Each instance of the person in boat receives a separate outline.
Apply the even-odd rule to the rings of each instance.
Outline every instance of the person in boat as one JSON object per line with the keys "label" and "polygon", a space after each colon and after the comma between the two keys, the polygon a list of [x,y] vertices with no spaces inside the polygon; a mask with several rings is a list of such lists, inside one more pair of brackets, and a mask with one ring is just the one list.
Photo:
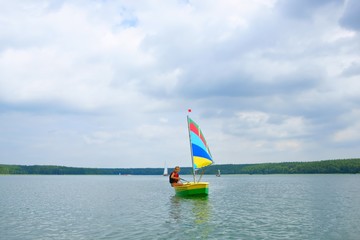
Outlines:
{"label": "person in boat", "polygon": [[178,166],[177,165],[174,169],[173,173],[172,171],[169,177],[169,181],[172,187],[176,186],[180,186],[184,184],[181,182],[180,181],[180,175],[179,177],[180,167]]}

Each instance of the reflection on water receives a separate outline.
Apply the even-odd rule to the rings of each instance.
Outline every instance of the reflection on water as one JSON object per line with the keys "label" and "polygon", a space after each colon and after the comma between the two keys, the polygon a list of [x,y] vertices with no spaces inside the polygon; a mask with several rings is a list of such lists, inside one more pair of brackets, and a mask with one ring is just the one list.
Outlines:
{"label": "reflection on water", "polygon": [[201,197],[203,198],[193,199],[193,205],[194,203],[193,213],[195,217],[195,223],[198,224],[202,224],[208,222],[209,218],[209,209],[210,211],[208,199],[207,197]]}
{"label": "reflection on water", "polygon": [[172,196],[170,199],[170,212],[169,210],[170,215],[170,219],[172,219],[176,221],[178,223],[181,218],[181,200],[180,198],[176,196]]}
{"label": "reflection on water", "polygon": [[200,237],[201,239],[206,238],[209,236],[211,229],[210,225],[211,219],[211,208],[209,202],[208,196],[196,197],[180,197],[175,195],[170,197],[170,205],[169,214],[170,222],[179,226],[188,225],[188,229],[179,234],[185,234],[187,238],[191,239],[196,236],[198,238]]}
{"label": "reflection on water", "polygon": [[200,224],[205,222],[209,220],[209,205],[208,198],[207,196],[197,197],[179,197],[175,195],[170,198],[170,218],[176,220],[174,221],[178,221],[182,217],[189,217],[187,212],[184,213],[184,210],[190,210],[190,211],[193,215],[195,223]]}

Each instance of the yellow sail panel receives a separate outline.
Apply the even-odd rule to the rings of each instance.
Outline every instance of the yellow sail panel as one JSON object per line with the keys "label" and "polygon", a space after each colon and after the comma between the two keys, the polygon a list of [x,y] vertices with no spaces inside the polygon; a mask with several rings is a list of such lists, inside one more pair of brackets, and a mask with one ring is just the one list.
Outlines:
{"label": "yellow sail panel", "polygon": [[195,169],[199,169],[210,165],[214,162],[206,158],[195,156],[193,157],[194,165]]}

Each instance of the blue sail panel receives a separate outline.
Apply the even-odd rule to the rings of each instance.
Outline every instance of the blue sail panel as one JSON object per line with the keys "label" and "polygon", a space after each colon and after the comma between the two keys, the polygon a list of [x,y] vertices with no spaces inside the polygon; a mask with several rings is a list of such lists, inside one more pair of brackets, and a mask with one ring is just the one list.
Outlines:
{"label": "blue sail panel", "polygon": [[211,155],[208,148],[203,142],[200,137],[192,132],[190,134],[190,139],[192,144],[194,144],[198,146],[208,153],[211,159]]}
{"label": "blue sail panel", "polygon": [[211,160],[212,160],[212,158],[208,153],[207,151],[206,151],[202,148],[195,144],[192,144],[193,153],[193,157],[200,157],[205,158]]}

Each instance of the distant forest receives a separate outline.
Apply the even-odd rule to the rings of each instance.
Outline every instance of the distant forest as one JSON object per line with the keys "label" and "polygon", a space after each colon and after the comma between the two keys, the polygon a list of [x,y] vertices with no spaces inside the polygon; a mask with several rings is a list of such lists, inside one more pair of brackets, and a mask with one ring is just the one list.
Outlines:
{"label": "distant forest", "polygon": [[[250,164],[237,164],[211,165],[205,169],[205,174],[214,175],[220,170],[222,174],[333,174],[337,173],[350,174],[360,173],[360,158],[352,159],[328,160],[311,162],[294,162],[272,163]],[[0,164],[0,174],[31,174],[54,175],[163,175],[163,168],[83,168],[59,166],[35,165],[31,166],[19,165],[6,165]],[[191,174],[192,170],[191,167],[181,167],[181,174]]]}

